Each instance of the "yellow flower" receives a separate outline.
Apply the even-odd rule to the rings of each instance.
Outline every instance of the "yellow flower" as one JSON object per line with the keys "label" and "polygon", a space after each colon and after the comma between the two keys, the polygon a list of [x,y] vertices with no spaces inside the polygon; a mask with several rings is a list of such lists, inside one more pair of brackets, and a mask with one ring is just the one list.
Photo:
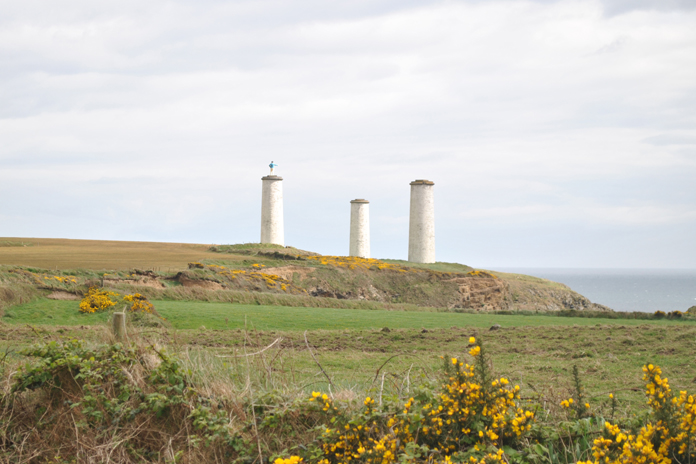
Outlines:
{"label": "yellow flower", "polygon": [[469,338],[469,342],[470,344],[474,344],[476,341],[475,336],[474,338],[473,336]]}

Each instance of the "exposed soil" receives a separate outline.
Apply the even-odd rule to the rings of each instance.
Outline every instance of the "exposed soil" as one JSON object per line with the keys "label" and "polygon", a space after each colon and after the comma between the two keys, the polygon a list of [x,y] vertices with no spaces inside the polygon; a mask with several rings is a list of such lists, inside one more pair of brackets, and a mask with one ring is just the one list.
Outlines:
{"label": "exposed soil", "polygon": [[148,287],[155,288],[166,288],[165,284],[159,280],[155,277],[147,276],[138,276],[137,278],[131,279],[105,279],[105,282],[122,283],[131,285],[135,285]]}
{"label": "exposed soil", "polygon": [[80,300],[81,297],[73,293],[65,291],[53,291],[46,296],[46,298],[54,300]]}
{"label": "exposed soil", "polygon": [[303,267],[291,265],[286,266],[267,268],[260,271],[267,274],[273,274],[278,276],[289,281],[293,281],[293,276],[297,273],[299,276],[300,280],[306,279],[310,274],[314,272],[314,268]]}
{"label": "exposed soil", "polygon": [[193,287],[201,288],[211,290],[220,290],[225,289],[220,283],[208,280],[204,280],[190,279],[182,275],[179,275],[177,280],[183,286],[188,288]]}

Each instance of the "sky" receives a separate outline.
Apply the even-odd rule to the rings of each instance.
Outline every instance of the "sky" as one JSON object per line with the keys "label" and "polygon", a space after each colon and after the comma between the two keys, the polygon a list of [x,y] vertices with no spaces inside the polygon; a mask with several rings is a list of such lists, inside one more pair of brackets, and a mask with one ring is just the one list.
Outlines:
{"label": "sky", "polygon": [[261,181],[273,160],[284,178],[285,244],[326,254],[348,254],[350,199],[369,199],[373,258],[407,259],[410,181],[426,178],[435,182],[437,261],[458,262],[478,267],[647,268],[696,268],[696,0],[485,0],[446,1],[410,0],[70,1],[0,0],[0,236],[159,241],[221,244],[259,242]]}

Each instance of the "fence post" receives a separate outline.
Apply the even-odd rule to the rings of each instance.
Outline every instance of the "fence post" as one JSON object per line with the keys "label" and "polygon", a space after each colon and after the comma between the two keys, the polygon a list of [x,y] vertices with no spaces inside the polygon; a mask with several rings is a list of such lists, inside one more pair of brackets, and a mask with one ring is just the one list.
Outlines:
{"label": "fence post", "polygon": [[124,340],[126,337],[126,319],[125,306],[124,308],[124,312],[114,312],[112,321],[113,327],[113,333],[116,339],[120,341]]}

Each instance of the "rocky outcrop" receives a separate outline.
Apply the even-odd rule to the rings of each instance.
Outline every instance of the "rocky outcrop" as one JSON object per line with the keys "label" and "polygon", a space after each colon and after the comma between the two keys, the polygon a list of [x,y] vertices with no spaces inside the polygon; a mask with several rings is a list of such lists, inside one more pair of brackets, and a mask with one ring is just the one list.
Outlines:
{"label": "rocky outcrop", "polygon": [[590,311],[613,311],[609,308],[595,303],[563,284],[547,280],[525,275],[500,273],[501,278],[507,282],[509,287],[511,308],[516,310],[531,311],[552,311],[567,310]]}
{"label": "rocky outcrop", "polygon": [[509,288],[505,281],[492,276],[465,276],[451,279],[448,281],[458,284],[459,301],[451,304],[449,309],[461,308],[465,308],[488,311],[493,310],[505,310],[510,309],[509,294]]}

